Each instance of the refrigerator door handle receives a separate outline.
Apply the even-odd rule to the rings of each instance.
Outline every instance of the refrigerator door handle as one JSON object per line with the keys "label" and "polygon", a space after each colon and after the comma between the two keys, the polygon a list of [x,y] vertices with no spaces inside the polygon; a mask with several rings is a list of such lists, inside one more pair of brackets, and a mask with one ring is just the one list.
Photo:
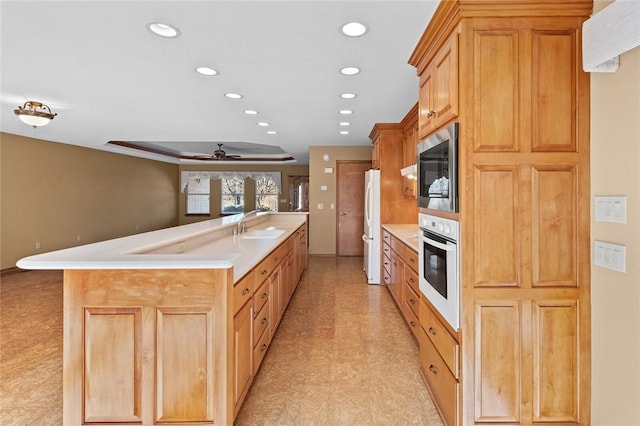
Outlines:
{"label": "refrigerator door handle", "polygon": [[371,180],[369,180],[365,191],[365,218],[368,230],[369,229],[370,229],[372,225],[371,220],[371,216],[370,208],[371,200],[372,184]]}
{"label": "refrigerator door handle", "polygon": [[373,241],[373,238],[369,237],[364,234],[362,236],[362,240],[366,242],[367,241]]}

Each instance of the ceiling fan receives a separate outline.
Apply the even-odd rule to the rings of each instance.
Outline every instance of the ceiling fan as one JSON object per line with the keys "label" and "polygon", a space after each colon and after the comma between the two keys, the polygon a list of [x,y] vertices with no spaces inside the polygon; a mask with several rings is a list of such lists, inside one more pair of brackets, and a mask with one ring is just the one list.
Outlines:
{"label": "ceiling fan", "polygon": [[215,150],[211,158],[214,160],[231,160],[238,159],[242,156],[238,155],[227,155],[225,151],[222,148],[223,143],[218,143],[218,149]]}

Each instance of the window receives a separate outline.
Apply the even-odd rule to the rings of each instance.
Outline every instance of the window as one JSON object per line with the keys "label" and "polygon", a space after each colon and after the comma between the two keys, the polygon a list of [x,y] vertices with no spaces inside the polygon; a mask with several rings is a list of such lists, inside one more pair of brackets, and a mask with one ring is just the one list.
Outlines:
{"label": "window", "polygon": [[221,212],[224,214],[235,214],[244,212],[244,179],[237,176],[232,177],[223,177],[221,180],[222,187],[221,204]]}
{"label": "window", "polygon": [[200,215],[198,214],[207,215],[210,213],[210,179],[189,179],[186,191],[186,214]]}
{"label": "window", "polygon": [[278,212],[278,188],[274,180],[265,177],[257,179],[255,182],[256,194],[256,209],[266,211],[271,211]]}

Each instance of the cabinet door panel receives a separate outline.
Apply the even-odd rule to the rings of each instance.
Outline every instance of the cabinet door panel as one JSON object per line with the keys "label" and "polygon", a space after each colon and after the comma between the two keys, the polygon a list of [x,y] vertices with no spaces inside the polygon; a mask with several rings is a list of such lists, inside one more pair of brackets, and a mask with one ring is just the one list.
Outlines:
{"label": "cabinet door panel", "polygon": [[435,90],[433,97],[433,106],[435,107],[437,122],[435,127],[439,127],[451,119],[458,116],[458,34],[454,33],[446,44],[434,60]]}
{"label": "cabinet door panel", "polygon": [[533,396],[534,422],[578,422],[579,395],[578,376],[579,372],[578,329],[578,303],[574,300],[534,301],[533,308],[533,358],[534,389]]}
{"label": "cabinet door panel", "polygon": [[213,391],[213,363],[211,357],[213,353],[213,309],[159,307],[157,311],[157,364],[156,375],[157,379],[156,418],[160,421],[184,422],[191,421],[213,421]]}
{"label": "cabinet door panel", "polygon": [[577,117],[576,110],[577,86],[576,73],[578,57],[578,37],[577,30],[571,29],[562,31],[533,31],[532,36],[532,115],[531,119],[532,133],[532,150],[537,152],[544,151],[576,151],[576,141]]}
{"label": "cabinet door panel", "polygon": [[420,76],[419,95],[419,133],[420,139],[427,137],[433,128],[435,109],[433,104],[432,93],[434,89],[433,86],[433,80],[431,72],[431,69],[427,69],[424,74]]}
{"label": "cabinet door panel", "polygon": [[479,287],[513,287],[518,286],[519,256],[518,234],[516,229],[517,223],[517,216],[518,175],[516,166],[476,166],[474,176],[474,200],[473,204],[474,220],[474,240],[473,249],[474,286]]}
{"label": "cabinet door panel", "polygon": [[84,333],[84,418],[86,423],[105,422],[141,422],[141,416],[141,308],[85,308]]}
{"label": "cabinet door panel", "polygon": [[479,152],[513,152],[519,149],[519,115],[520,108],[519,71],[519,32],[514,30],[496,31],[487,31],[477,30],[473,32],[474,54],[473,58],[474,124],[474,151]]}
{"label": "cabinet door panel", "polygon": [[577,235],[577,185],[576,166],[571,165],[561,166],[533,166],[532,171],[532,275],[533,287],[568,286],[577,287],[577,248],[578,244]]}
{"label": "cabinet door panel", "polygon": [[478,300],[475,306],[475,420],[479,422],[519,422],[521,418],[520,406],[521,402],[521,377],[522,371],[521,334],[520,330],[521,318],[521,307],[519,301],[484,301]]}
{"label": "cabinet door panel", "polygon": [[234,415],[238,410],[251,382],[253,370],[252,358],[253,352],[252,325],[253,320],[252,315],[252,303],[246,303],[242,309],[234,318],[234,354],[233,358],[234,366]]}

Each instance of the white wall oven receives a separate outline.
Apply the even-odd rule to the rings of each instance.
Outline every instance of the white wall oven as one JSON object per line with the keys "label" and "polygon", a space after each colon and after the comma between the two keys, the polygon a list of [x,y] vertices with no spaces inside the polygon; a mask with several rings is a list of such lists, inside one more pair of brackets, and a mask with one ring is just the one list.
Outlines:
{"label": "white wall oven", "polygon": [[458,212],[458,123],[454,123],[431,135],[419,144],[417,148],[418,196],[418,205],[424,208],[452,212]]}
{"label": "white wall oven", "polygon": [[458,243],[459,229],[459,223],[455,220],[419,213],[419,225],[420,229],[419,246],[419,267],[420,273],[419,286],[421,291],[431,303],[455,330],[459,330],[460,320],[459,249]]}

